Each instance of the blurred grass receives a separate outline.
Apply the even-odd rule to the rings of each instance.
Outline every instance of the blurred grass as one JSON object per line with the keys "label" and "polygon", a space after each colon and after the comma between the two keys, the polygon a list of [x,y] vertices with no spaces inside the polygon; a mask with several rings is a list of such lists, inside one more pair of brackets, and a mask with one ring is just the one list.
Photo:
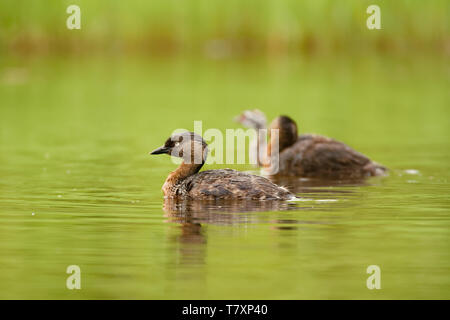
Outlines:
{"label": "blurred grass", "polygon": [[[186,1],[180,0],[127,1],[111,0],[66,0],[62,1],[26,0],[1,0],[0,5],[0,50],[4,52],[35,53],[78,53],[98,51],[103,52],[136,52],[168,54],[201,53],[216,58],[232,55],[253,54],[268,54],[272,55],[303,52],[310,53],[374,51],[405,52],[429,51],[448,54],[450,50],[449,24],[450,0],[421,1],[417,0],[376,1],[352,0],[345,1],[319,0],[309,1],[287,0],[234,0],[222,1],[200,0]],[[68,30],[66,26],[66,7],[72,3],[81,7],[82,30]],[[372,4],[380,5],[382,30],[367,30],[366,25],[366,8]]]}

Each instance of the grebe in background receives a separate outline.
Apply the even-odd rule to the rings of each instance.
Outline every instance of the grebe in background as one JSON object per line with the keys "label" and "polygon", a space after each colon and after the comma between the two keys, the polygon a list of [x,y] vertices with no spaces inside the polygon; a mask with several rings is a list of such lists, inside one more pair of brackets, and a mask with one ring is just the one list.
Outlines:
{"label": "grebe in background", "polygon": [[[327,137],[313,134],[307,134],[298,136],[297,125],[289,116],[280,116],[272,121],[269,130],[269,145],[266,147],[266,141],[258,134],[258,138],[252,144],[253,151],[257,154],[262,150],[268,149],[264,155],[264,159],[259,159],[259,164],[262,164],[263,172],[269,175],[274,174],[270,156],[274,137],[270,135],[270,129],[278,129],[279,161],[276,175],[287,176],[298,176],[315,178],[336,179],[360,179],[365,177],[382,175],[386,174],[387,169],[343,143]],[[266,118],[262,112],[258,110],[247,110],[235,119],[243,125],[243,126],[256,129],[266,129]]]}
{"label": "grebe in background", "polygon": [[209,199],[241,199],[264,200],[286,200],[295,198],[295,195],[284,188],[276,185],[266,178],[230,169],[208,170],[199,172],[206,160],[208,150],[206,142],[198,135],[192,132],[183,132],[185,133],[175,134],[168,138],[164,145],[151,152],[152,155],[161,154],[167,154],[182,158],[183,161],[177,169],[169,174],[162,188],[165,198],[186,198],[202,200]]}

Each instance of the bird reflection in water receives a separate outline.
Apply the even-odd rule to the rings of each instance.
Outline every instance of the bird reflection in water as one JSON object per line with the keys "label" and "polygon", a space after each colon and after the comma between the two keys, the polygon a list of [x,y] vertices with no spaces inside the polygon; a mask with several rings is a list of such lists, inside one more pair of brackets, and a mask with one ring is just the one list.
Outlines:
{"label": "bird reflection in water", "polygon": [[338,195],[343,194],[351,194],[355,192],[349,190],[343,190],[343,188],[353,187],[370,186],[374,181],[378,181],[376,177],[371,180],[363,179],[331,180],[312,178],[307,178],[288,176],[270,176],[269,179],[273,182],[284,187],[297,194],[297,196],[304,197],[308,197],[307,193],[334,193]]}
{"label": "bird reflection in water", "polygon": [[225,224],[234,224],[254,222],[259,221],[259,216],[252,214],[237,214],[240,213],[297,210],[307,209],[309,207],[300,207],[297,203],[278,201],[238,200],[202,200],[180,199],[165,199],[163,208],[166,216],[170,222],[175,222],[183,224],[190,223]]}
{"label": "bird reflection in water", "polygon": [[[296,204],[278,201],[209,200],[172,199],[165,199],[163,208],[167,222],[177,224],[178,228],[176,234],[170,236],[170,243],[175,244],[176,250],[170,254],[176,254],[175,263],[171,265],[178,265],[196,267],[188,269],[184,268],[176,272],[176,277],[191,278],[198,276],[199,267],[205,264],[207,251],[207,231],[208,225],[234,225],[261,222],[264,218],[260,215],[251,213],[256,212],[299,210],[303,209]],[[268,221],[266,217],[266,222],[276,226],[278,222],[271,219]]]}

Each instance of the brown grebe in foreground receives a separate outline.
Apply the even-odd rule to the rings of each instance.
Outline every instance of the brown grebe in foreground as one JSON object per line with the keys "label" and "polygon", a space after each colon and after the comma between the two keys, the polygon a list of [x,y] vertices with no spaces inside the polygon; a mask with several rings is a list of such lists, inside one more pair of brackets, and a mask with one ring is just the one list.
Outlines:
{"label": "brown grebe in foreground", "polygon": [[175,134],[168,138],[164,145],[151,152],[152,155],[159,154],[167,154],[184,159],[181,165],[174,171],[170,173],[162,188],[165,198],[186,198],[202,200],[209,199],[241,199],[264,200],[286,200],[295,198],[295,196],[284,188],[276,185],[266,178],[230,169],[210,170],[199,172],[206,160],[208,150],[206,142],[198,135],[192,132],[183,132],[185,133]]}
{"label": "brown grebe in foreground", "polygon": [[[275,144],[269,130],[269,144],[263,158],[259,163],[263,168],[263,172],[269,175],[274,174],[282,176],[298,176],[315,178],[338,179],[359,179],[371,176],[384,175],[388,169],[372,161],[364,155],[354,150],[345,144],[330,138],[313,134],[307,134],[298,136],[297,129],[297,124],[290,118],[286,116],[278,116],[271,124],[269,129],[278,129],[279,135],[278,136],[279,156],[277,172],[273,173],[273,164],[270,158],[271,150],[271,146]],[[266,129],[266,117],[260,110],[246,110],[236,120],[248,128],[261,129]],[[261,155],[260,150],[265,150],[266,141],[259,133],[255,144],[253,143],[254,152]]]}

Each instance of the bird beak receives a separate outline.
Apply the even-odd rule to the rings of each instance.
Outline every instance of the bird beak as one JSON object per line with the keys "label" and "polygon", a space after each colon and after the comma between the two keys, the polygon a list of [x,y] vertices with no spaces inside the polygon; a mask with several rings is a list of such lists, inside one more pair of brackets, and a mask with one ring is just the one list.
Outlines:
{"label": "bird beak", "polygon": [[161,147],[160,147],[154,150],[149,153],[150,155],[167,154],[170,152],[170,148],[163,146]]}

